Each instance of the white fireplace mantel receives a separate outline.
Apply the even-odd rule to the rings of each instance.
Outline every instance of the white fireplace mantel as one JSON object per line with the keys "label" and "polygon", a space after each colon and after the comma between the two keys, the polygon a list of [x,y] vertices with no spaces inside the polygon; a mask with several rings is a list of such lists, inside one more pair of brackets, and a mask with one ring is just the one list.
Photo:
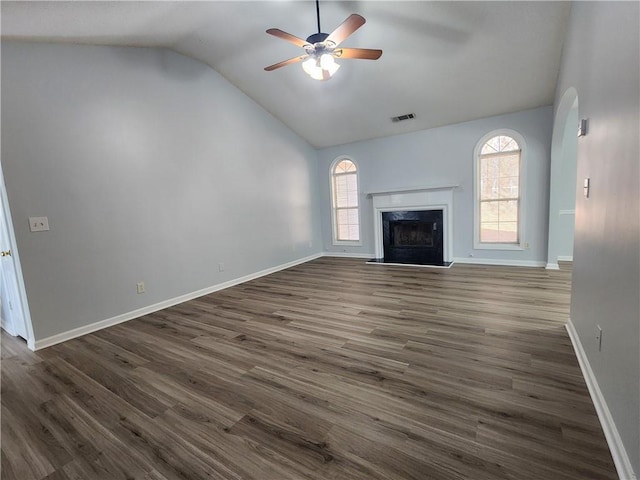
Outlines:
{"label": "white fireplace mantel", "polygon": [[398,188],[391,190],[366,192],[373,200],[375,253],[377,258],[384,258],[383,241],[383,230],[382,213],[394,211],[443,210],[443,234],[443,256],[445,262],[453,262],[453,223],[452,219],[453,209],[453,190],[459,186],[455,184],[448,184],[419,187]]}
{"label": "white fireplace mantel", "polygon": [[407,187],[401,188],[387,189],[379,191],[373,191],[365,193],[369,196],[373,197],[383,195],[416,192],[428,191],[443,190],[452,190],[458,187],[458,184],[447,184],[443,185],[422,186],[414,187]]}

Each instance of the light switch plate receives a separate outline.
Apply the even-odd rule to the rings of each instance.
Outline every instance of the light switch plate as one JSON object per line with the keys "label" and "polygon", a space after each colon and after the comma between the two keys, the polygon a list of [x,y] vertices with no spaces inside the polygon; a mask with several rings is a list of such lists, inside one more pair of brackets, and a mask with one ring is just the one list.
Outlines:
{"label": "light switch plate", "polygon": [[582,137],[587,135],[588,131],[588,119],[581,119],[579,123],[579,126],[577,134],[578,137]]}
{"label": "light switch plate", "polygon": [[585,178],[583,184],[583,193],[585,198],[589,198],[590,188],[590,178]]}
{"label": "light switch plate", "polygon": [[49,231],[49,226],[48,217],[29,217],[30,232]]}

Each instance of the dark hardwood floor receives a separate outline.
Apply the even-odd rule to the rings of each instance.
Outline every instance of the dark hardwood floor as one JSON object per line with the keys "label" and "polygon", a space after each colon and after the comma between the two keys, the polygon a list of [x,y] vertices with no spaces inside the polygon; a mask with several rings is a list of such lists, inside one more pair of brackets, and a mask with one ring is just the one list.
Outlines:
{"label": "dark hardwood floor", "polygon": [[309,479],[375,480],[380,479],[453,479],[576,480],[617,478],[608,448],[564,325],[569,313],[570,270],[454,265],[450,270],[364,264],[364,260],[323,258],[33,353],[15,339],[2,334],[2,480],[173,479],[247,479],[266,480]]}

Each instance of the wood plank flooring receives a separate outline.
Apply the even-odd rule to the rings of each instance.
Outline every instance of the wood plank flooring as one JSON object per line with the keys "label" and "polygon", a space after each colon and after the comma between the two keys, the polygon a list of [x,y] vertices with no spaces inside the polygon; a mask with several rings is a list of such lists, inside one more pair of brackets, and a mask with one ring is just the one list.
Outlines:
{"label": "wood plank flooring", "polygon": [[2,480],[237,479],[248,480],[327,479],[366,480],[391,479],[556,480],[617,479],[608,448],[565,329],[570,291],[570,270],[454,265],[450,270],[364,264],[361,260],[326,257],[34,353],[4,332],[2,338]]}

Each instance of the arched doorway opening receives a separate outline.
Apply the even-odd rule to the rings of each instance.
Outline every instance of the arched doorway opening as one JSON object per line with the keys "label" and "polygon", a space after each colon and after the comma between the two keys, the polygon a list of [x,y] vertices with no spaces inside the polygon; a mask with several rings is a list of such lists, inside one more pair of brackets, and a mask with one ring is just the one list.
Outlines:
{"label": "arched doorway opening", "polygon": [[563,95],[556,111],[552,136],[551,153],[548,240],[547,269],[559,269],[558,261],[573,261],[573,250],[577,172],[577,136],[579,119],[578,112],[578,95],[575,88],[570,87]]}

